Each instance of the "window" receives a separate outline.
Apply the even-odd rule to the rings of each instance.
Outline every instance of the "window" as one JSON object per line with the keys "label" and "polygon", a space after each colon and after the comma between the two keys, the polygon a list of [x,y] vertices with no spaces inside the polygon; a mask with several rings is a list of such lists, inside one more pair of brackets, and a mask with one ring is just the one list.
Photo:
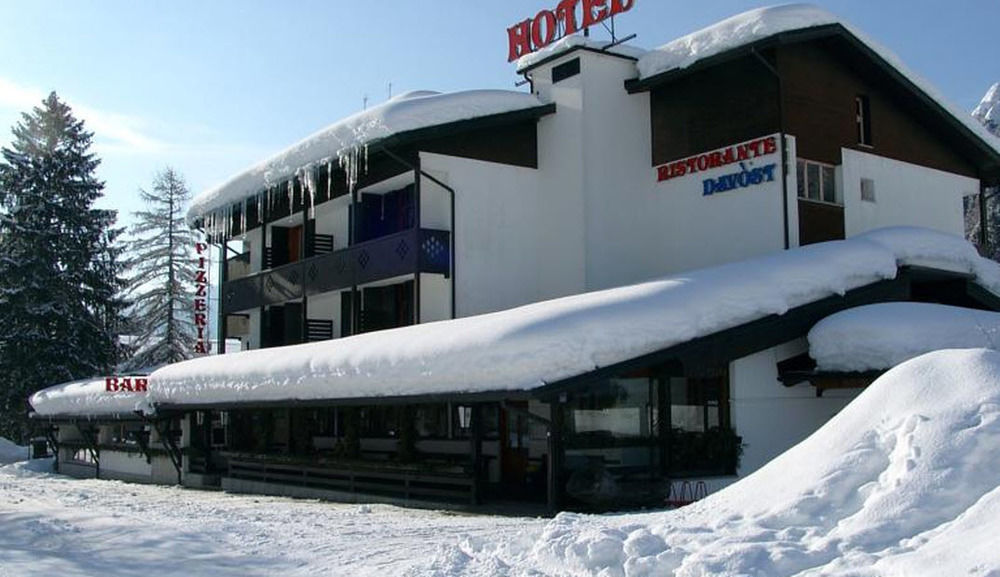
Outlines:
{"label": "window", "polygon": [[568,410],[565,422],[571,443],[594,446],[613,445],[624,439],[649,438],[656,433],[653,425],[656,399],[649,378],[614,378],[607,381],[601,386],[595,386],[588,393],[576,396],[573,403],[567,406]]}
{"label": "window", "polygon": [[875,192],[875,184],[872,179],[862,178],[860,185],[861,200],[864,201],[873,203],[876,201]]}
{"label": "window", "polygon": [[803,199],[834,204],[841,204],[836,187],[835,166],[800,159],[797,163],[798,197]]}
{"label": "window", "polygon": [[858,143],[867,146],[872,146],[870,111],[870,102],[868,97],[864,95],[860,95],[856,97],[856,119]]}
{"label": "window", "polygon": [[554,84],[571,77],[580,74],[580,58],[574,58],[574,59],[553,67],[551,71],[552,79],[552,83]]}

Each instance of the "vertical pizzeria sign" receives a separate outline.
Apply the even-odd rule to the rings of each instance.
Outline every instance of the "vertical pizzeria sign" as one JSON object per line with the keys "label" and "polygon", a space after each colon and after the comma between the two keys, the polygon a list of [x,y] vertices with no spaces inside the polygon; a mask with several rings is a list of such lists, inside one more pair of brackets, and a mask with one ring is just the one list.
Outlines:
{"label": "vertical pizzeria sign", "polygon": [[206,337],[208,326],[208,285],[207,266],[209,245],[205,242],[196,242],[195,247],[196,251],[195,292],[193,316],[197,335],[194,347],[195,354],[208,354],[210,347]]}

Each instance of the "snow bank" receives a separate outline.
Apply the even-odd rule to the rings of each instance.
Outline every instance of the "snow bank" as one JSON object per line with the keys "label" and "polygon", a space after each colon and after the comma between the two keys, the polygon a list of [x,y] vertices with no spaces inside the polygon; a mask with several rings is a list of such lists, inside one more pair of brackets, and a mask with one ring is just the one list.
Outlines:
{"label": "snow bank", "polygon": [[643,79],[673,70],[687,68],[700,61],[715,55],[783,33],[833,24],[840,24],[975,134],[996,152],[1000,154],[1000,141],[967,113],[954,106],[928,82],[912,71],[892,52],[828,11],[810,4],[789,4],[751,10],[737,15],[673,41],[650,51],[638,61],[639,78]]}
{"label": "snow bank", "polygon": [[647,51],[641,48],[626,44],[620,44],[609,47],[610,42],[595,40],[576,34],[564,37],[553,43],[534,52],[521,56],[516,63],[516,71],[520,73],[546,59],[578,47],[583,47],[595,50],[608,52],[612,54],[638,59],[645,55]]}
{"label": "snow bank", "polygon": [[429,91],[413,91],[398,96],[380,105],[341,120],[314,134],[276,155],[234,177],[218,187],[206,191],[196,196],[188,212],[188,221],[192,222],[208,213],[242,201],[302,171],[331,162],[348,169],[347,153],[353,149],[355,158],[350,162],[357,162],[358,149],[381,139],[407,131],[463,120],[537,107],[543,104],[531,94],[500,90],[474,90],[445,94]]}
{"label": "snow bank", "polygon": [[925,303],[882,303],[854,308],[830,316],[816,324],[808,335],[810,354],[821,371],[855,371],[884,370],[910,359],[935,350],[955,348],[987,348],[996,350],[1000,344],[1000,313]]}
{"label": "snow bank", "polygon": [[1000,353],[984,350],[951,350],[932,353],[910,361],[887,372],[817,432],[752,475],[702,501],[676,511],[606,517],[563,514],[551,521],[538,540],[521,547],[512,539],[478,546],[457,566],[450,551],[441,549],[431,563],[434,574],[461,575],[463,566],[501,566],[519,574],[574,576],[773,576],[998,575],[1000,566],[995,536],[1000,532]]}
{"label": "snow bank", "polygon": [[[980,258],[964,239],[924,229],[898,228],[878,231],[847,240],[817,244],[636,285],[577,295],[485,315],[405,327],[322,342],[198,358],[164,367],[150,374],[148,399],[110,397],[100,388],[68,385],[45,389],[30,400],[38,414],[122,412],[159,403],[186,404],[303,399],[336,399],[442,393],[526,390],[698,338],[895,276],[898,265],[930,262],[990,279],[1000,276],[1000,266]],[[991,285],[1000,294],[1000,283]]]}
{"label": "snow bank", "polygon": [[29,452],[28,447],[22,447],[5,438],[0,437],[0,465],[23,461],[29,459]]}

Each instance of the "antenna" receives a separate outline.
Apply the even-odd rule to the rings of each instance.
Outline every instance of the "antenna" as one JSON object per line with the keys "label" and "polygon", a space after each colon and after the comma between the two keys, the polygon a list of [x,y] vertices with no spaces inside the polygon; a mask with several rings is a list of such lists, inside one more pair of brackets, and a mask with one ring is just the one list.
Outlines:
{"label": "antenna", "polygon": [[363,110],[366,110],[368,101],[369,98],[367,94],[364,94],[363,97]]}
{"label": "antenna", "polygon": [[388,99],[391,99],[392,97],[392,84],[391,80],[388,84]]}

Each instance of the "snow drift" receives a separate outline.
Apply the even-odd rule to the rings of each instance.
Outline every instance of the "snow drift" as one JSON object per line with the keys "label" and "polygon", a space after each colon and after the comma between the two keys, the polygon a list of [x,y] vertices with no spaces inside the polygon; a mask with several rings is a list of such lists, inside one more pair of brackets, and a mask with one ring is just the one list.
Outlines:
{"label": "snow drift", "polygon": [[5,438],[0,437],[0,465],[23,461],[29,459],[29,452],[27,447],[20,446]]}
{"label": "snow drift", "polygon": [[550,522],[536,542],[513,539],[496,543],[468,543],[438,552],[427,574],[472,574],[485,567],[504,567],[510,575],[694,576],[885,575],[966,575],[993,576],[1000,574],[1000,554],[995,541],[1000,529],[1000,353],[982,349],[937,351],[904,363],[885,374],[817,432],[752,475],[702,501],[676,511],[607,517],[561,514]]}

